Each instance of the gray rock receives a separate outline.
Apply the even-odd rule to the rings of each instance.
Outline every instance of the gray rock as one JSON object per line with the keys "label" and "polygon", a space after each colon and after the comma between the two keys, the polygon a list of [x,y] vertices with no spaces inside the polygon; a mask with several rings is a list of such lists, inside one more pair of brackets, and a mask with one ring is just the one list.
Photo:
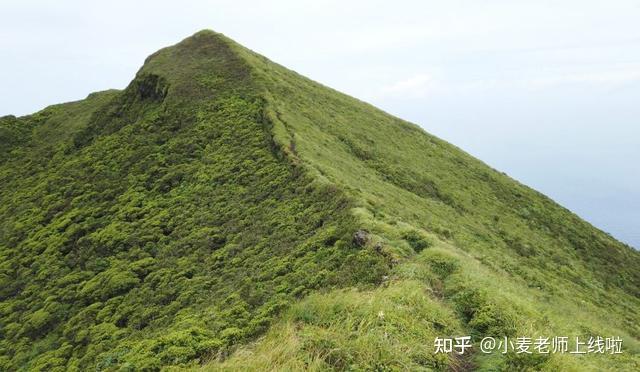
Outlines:
{"label": "gray rock", "polygon": [[356,245],[361,247],[365,245],[369,240],[369,233],[365,230],[357,230],[353,237],[353,241]]}

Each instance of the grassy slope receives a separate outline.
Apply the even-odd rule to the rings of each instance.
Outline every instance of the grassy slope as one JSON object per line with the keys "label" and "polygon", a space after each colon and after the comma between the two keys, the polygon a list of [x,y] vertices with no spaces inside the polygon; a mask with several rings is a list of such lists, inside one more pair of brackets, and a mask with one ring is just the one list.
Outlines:
{"label": "grassy slope", "polygon": [[[295,366],[376,368],[381,365],[410,369],[442,367],[443,361],[432,354],[434,335],[471,334],[475,336],[563,336],[622,335],[626,350],[624,356],[569,356],[475,355],[471,361],[454,360],[444,361],[463,368],[470,362],[480,369],[515,369],[637,370],[640,365],[640,254],[593,227],[548,198],[494,170],[460,150],[399,119],[300,76],[234,44],[235,49],[253,66],[253,73],[262,86],[277,140],[315,176],[346,191],[356,202],[352,212],[371,233],[370,246],[378,246],[397,263],[384,287],[368,291],[315,295],[295,305],[260,343],[243,349],[227,362],[210,364],[211,369],[240,367],[275,368]],[[441,322],[428,315],[424,308],[443,314]],[[289,340],[273,347],[279,339]],[[375,318],[380,310],[386,315]]]}
{"label": "grassy slope", "polygon": [[[0,369],[156,368],[172,365],[189,366],[211,357],[210,369],[392,368],[413,370],[454,367],[576,369],[633,369],[639,365],[639,255],[539,194],[523,186],[415,126],[288,71],[214,33],[206,31],[151,56],[126,91],[98,93],[81,102],[54,106],[27,118],[0,118],[0,263]],[[625,337],[625,355],[539,358],[509,354],[458,359],[432,354],[435,335],[490,335],[619,335]],[[368,232],[365,246],[352,242],[353,232],[364,227]],[[268,330],[258,342],[238,347]]]}
{"label": "grassy slope", "polygon": [[386,258],[351,242],[358,222],[349,212],[350,203],[339,190],[317,183],[286,158],[270,134],[270,123],[264,118],[264,102],[250,77],[249,68],[216,34],[204,32],[151,56],[132,82],[123,92],[113,91],[92,95],[83,101],[53,106],[29,117],[0,119],[2,141],[0,174],[0,370],[110,370],[119,368],[155,370],[168,365],[192,365],[212,354],[224,355],[230,347],[265,331],[274,315],[289,303],[314,289],[376,282],[387,269]]}

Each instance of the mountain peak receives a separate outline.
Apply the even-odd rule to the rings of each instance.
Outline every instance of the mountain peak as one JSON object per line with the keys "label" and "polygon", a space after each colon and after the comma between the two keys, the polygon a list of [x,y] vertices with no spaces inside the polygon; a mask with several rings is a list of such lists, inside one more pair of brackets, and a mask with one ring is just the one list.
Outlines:
{"label": "mountain peak", "polygon": [[[211,370],[477,369],[496,370],[637,370],[640,354],[640,255],[549,199],[416,126],[288,70],[210,30],[203,30],[150,56],[124,91],[107,91],[77,102],[52,106],[29,117],[0,117],[0,370],[157,370],[174,365],[190,368],[211,360]],[[625,342],[625,356],[605,355],[574,356],[509,353],[450,355],[434,352],[435,338],[469,334],[476,342],[484,337],[620,336]]]}
{"label": "mountain peak", "polygon": [[131,84],[135,84],[142,79],[148,79],[149,75],[156,76],[155,80],[161,79],[165,81],[167,85],[169,99],[205,99],[213,94],[219,94],[225,91],[233,91],[246,90],[250,84],[250,68],[232,46],[232,41],[221,34],[210,30],[202,30],[172,46],[161,49],[148,57]]}

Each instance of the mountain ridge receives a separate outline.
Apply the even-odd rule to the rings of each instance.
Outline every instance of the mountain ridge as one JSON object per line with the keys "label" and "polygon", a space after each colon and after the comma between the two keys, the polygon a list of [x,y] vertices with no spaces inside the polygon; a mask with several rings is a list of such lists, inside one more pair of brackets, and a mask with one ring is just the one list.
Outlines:
{"label": "mountain ridge", "polygon": [[220,34],[206,30],[149,56],[127,89],[90,95],[86,100],[50,107],[33,115],[18,118],[0,117],[0,138],[9,146],[0,150],[2,200],[0,234],[2,272],[0,366],[7,369],[158,369],[173,365],[216,369],[250,367],[254,369],[445,368],[490,368],[578,369],[579,361],[569,356],[476,355],[469,361],[432,353],[434,336],[467,332],[475,337],[568,332],[581,335],[613,332],[624,337],[630,353],[617,359],[590,355],[581,363],[597,370],[613,363],[624,370],[638,364],[640,255],[539,193],[518,183],[415,125],[393,117],[368,104],[311,81],[239,45]]}

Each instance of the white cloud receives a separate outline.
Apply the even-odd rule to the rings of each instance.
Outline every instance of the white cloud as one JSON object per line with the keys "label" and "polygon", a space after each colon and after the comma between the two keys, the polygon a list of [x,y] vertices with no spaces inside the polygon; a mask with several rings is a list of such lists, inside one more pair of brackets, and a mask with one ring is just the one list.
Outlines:
{"label": "white cloud", "polygon": [[546,88],[563,84],[578,84],[601,85],[613,85],[624,84],[640,80],[640,69],[632,69],[628,70],[623,70],[599,71],[576,73],[568,73],[559,75],[543,76],[523,80],[524,84],[534,88]]}
{"label": "white cloud", "polygon": [[431,74],[419,73],[398,81],[383,86],[369,94],[365,94],[363,98],[380,102],[386,99],[413,100],[418,100],[430,97],[441,97],[447,95],[466,95],[470,94],[481,95],[490,90],[515,90],[528,89],[537,90],[554,89],[561,85],[567,87],[578,87],[589,86],[602,88],[608,86],[613,86],[640,82],[640,68],[620,70],[611,70],[576,72],[550,72],[531,77],[527,76],[516,78],[479,77],[475,79],[464,80],[456,79],[443,73],[436,77]]}
{"label": "white cloud", "polygon": [[375,96],[379,98],[389,97],[394,98],[405,98],[409,99],[424,98],[436,88],[437,84],[432,75],[421,73],[383,87],[378,92]]}

